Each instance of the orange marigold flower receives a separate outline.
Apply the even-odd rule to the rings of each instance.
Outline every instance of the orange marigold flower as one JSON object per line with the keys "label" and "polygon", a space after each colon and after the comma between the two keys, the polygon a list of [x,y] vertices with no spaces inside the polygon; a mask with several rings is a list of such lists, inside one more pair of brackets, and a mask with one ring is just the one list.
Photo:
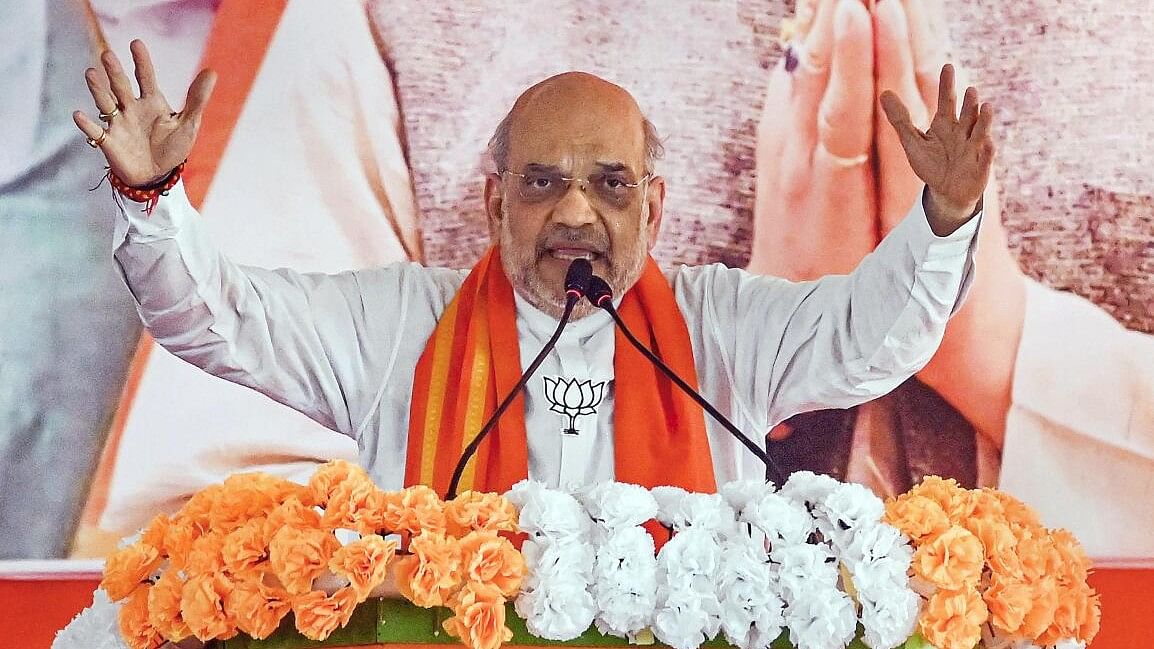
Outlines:
{"label": "orange marigold flower", "polygon": [[314,507],[296,497],[291,497],[271,511],[267,519],[266,533],[270,539],[276,532],[285,527],[292,527],[304,529],[321,527],[321,515]]}
{"label": "orange marigold flower", "polygon": [[505,600],[498,588],[490,584],[470,583],[463,588],[455,599],[453,607],[455,616],[443,622],[443,628],[450,634],[461,639],[468,649],[499,649],[503,643],[512,639],[512,631],[505,626]]}
{"label": "orange marigold flower", "polygon": [[1063,571],[1061,555],[1055,545],[1054,539],[1043,529],[1039,528],[1034,532],[1020,534],[1017,546],[1017,552],[1022,568],[1022,572],[1027,581],[1032,582],[1047,577],[1057,578]]}
{"label": "orange marigold flower", "polygon": [[339,485],[351,479],[360,482],[372,482],[365,470],[358,465],[344,460],[335,460],[326,463],[317,468],[309,480],[308,487],[314,504],[323,507],[327,507],[331,495]]}
{"label": "orange marigold flower", "polygon": [[335,486],[330,493],[322,520],[322,526],[328,529],[346,528],[354,530],[363,535],[374,534],[382,530],[384,522],[384,511],[386,504],[386,494],[378,488],[365,476],[364,480],[351,478]]}
{"label": "orange marigold flower", "polygon": [[918,547],[913,558],[913,569],[918,576],[946,590],[957,591],[969,585],[977,584],[981,576],[984,565],[984,554],[981,542],[969,531],[961,527],[954,526]]}
{"label": "orange marigold flower", "polygon": [[983,598],[987,605],[992,625],[1004,635],[1019,635],[1026,616],[1032,608],[1034,591],[1030,585],[1012,577],[995,573],[992,577],[989,586],[983,594]]}
{"label": "orange marigold flower", "polygon": [[142,543],[136,543],[118,550],[110,555],[106,561],[100,586],[105,590],[112,601],[118,601],[126,598],[145,583],[150,575],[161,565],[162,558],[156,547]]}
{"label": "orange marigold flower", "polygon": [[444,511],[449,533],[454,536],[460,537],[473,530],[504,531],[515,532],[518,528],[518,512],[512,504],[500,494],[471,491],[466,491],[458,496],[452,501],[445,504]]}
{"label": "orange marigold flower", "polygon": [[217,499],[223,491],[223,486],[219,484],[213,484],[202,489],[193,495],[190,499],[180,510],[173,519],[186,521],[196,526],[202,531],[210,528],[210,515]]}
{"label": "orange marigold flower", "polygon": [[1057,529],[1050,532],[1051,539],[1060,561],[1061,578],[1071,582],[1086,582],[1091,563],[1083,548],[1076,538],[1066,529]]}
{"label": "orange marigold flower", "polygon": [[165,528],[163,545],[161,549],[163,555],[168,556],[170,563],[170,569],[183,570],[187,567],[188,559],[194,543],[202,534],[201,528],[190,520],[179,518],[173,518]]}
{"label": "orange marigold flower", "polygon": [[284,587],[292,594],[299,595],[311,591],[313,580],[323,573],[329,561],[341,545],[331,532],[319,529],[304,529],[292,527],[286,527],[276,532],[269,545],[271,568]]}
{"label": "orange marigold flower", "polygon": [[1037,513],[1027,505],[1007,493],[999,491],[992,491],[994,497],[1002,503],[1006,522],[1012,527],[1041,528],[1041,522]]}
{"label": "orange marigold flower", "polygon": [[223,570],[225,565],[223,551],[226,535],[215,530],[211,530],[194,541],[188,555],[185,570],[189,576],[200,574],[210,574]]}
{"label": "orange marigold flower", "polygon": [[950,521],[945,512],[937,502],[925,496],[911,496],[907,498],[892,500],[887,503],[884,520],[898,529],[916,543],[946,531],[950,526]]}
{"label": "orange marigold flower", "polygon": [[350,587],[344,587],[329,597],[322,591],[313,591],[295,598],[292,605],[297,629],[301,634],[310,639],[320,641],[327,639],[336,629],[347,625],[358,603],[355,591]]}
{"label": "orange marigold flower", "polygon": [[398,588],[402,595],[417,605],[423,607],[442,606],[460,586],[462,576],[461,551],[457,540],[438,532],[426,532],[413,538],[409,549],[412,554],[395,562],[395,575]]}
{"label": "orange marigold flower", "polygon": [[385,529],[394,532],[404,532],[413,535],[429,532],[445,531],[446,527],[444,504],[432,489],[424,485],[417,485],[406,488],[399,493],[399,497],[395,494],[391,494],[386,498]]}
{"label": "orange marigold flower", "polygon": [[156,583],[148,590],[148,612],[150,624],[169,641],[178,642],[191,636],[192,632],[184,620],[181,608],[184,581],[177,570],[168,569],[164,571]]}
{"label": "orange marigold flower", "polygon": [[926,476],[922,482],[915,486],[908,492],[908,496],[923,496],[937,503],[944,511],[952,524],[957,524],[966,519],[975,506],[969,491],[961,487],[955,479],[944,479],[938,476]]}
{"label": "orange marigold flower", "polygon": [[291,601],[292,597],[284,588],[266,586],[258,577],[237,581],[234,587],[225,598],[224,605],[226,611],[237,623],[239,630],[258,640],[266,638],[274,632],[292,607]]}
{"label": "orange marigold flower", "polygon": [[164,556],[165,552],[165,537],[168,529],[171,523],[171,519],[165,514],[158,514],[152,518],[142,531],[140,541],[145,544],[155,546]]}
{"label": "orange marigold flower", "polygon": [[226,639],[236,636],[238,629],[235,620],[225,611],[223,603],[233,588],[232,582],[222,574],[201,574],[192,577],[185,583],[182,591],[181,608],[185,621],[195,637],[202,641],[217,639]]}
{"label": "orange marigold flower", "polygon": [[122,638],[130,649],[156,649],[165,643],[165,637],[150,623],[148,605],[150,587],[134,589],[118,613],[118,624]]}
{"label": "orange marigold flower", "polygon": [[510,598],[518,594],[526,569],[524,559],[508,540],[491,531],[475,531],[468,534],[460,540],[463,576],[464,581],[471,583],[490,584],[496,587],[505,598]]}
{"label": "orange marigold flower", "polygon": [[243,573],[254,569],[268,558],[268,546],[270,538],[267,528],[267,518],[259,517],[250,520],[227,535],[224,540],[221,552],[224,565],[233,575]]}
{"label": "orange marigold flower", "polygon": [[1029,582],[1032,590],[1032,606],[1025,616],[1020,632],[1027,638],[1034,639],[1040,637],[1053,622],[1059,604],[1058,585],[1054,577],[1045,577],[1036,581]]}
{"label": "orange marigold flower", "polygon": [[986,605],[976,589],[972,587],[967,587],[961,590],[939,590],[931,596],[919,621],[919,628],[924,638],[939,649],[973,649],[981,638],[981,625],[985,623],[988,617]]}
{"label": "orange marigold flower", "polygon": [[349,579],[350,585],[357,594],[358,602],[365,600],[373,589],[384,583],[387,578],[389,565],[399,544],[393,540],[386,540],[378,535],[369,535],[349,543],[335,552],[329,563],[329,569],[335,574]]}
{"label": "orange marigold flower", "polygon": [[966,526],[981,542],[985,555],[986,561],[993,573],[1021,579],[1023,575],[1021,562],[1017,550],[1017,539],[1011,530],[1009,526],[999,520],[982,518],[974,518],[967,522]]}
{"label": "orange marigold flower", "polygon": [[1084,640],[1080,637],[1082,628],[1088,618],[1097,617],[1091,610],[1097,608],[1097,594],[1085,582],[1061,586],[1056,589],[1058,600],[1052,623],[1036,640],[1037,644],[1047,646],[1056,644],[1062,640],[1069,639]]}

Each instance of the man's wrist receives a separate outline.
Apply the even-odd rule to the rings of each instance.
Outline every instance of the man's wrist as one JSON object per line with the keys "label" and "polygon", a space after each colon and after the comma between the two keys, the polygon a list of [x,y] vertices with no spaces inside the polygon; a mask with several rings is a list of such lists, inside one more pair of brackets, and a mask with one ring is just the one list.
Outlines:
{"label": "man's wrist", "polygon": [[922,198],[924,211],[931,230],[938,237],[948,236],[964,225],[982,211],[983,199],[979,198],[973,205],[960,207],[954,206],[936,196],[932,189],[927,186]]}

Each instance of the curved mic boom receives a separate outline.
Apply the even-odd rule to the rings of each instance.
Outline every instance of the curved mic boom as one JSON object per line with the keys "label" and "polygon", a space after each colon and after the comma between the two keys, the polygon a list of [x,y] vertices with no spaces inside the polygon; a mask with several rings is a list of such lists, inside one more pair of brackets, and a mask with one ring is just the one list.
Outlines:
{"label": "curved mic boom", "polygon": [[444,500],[450,500],[456,497],[461,477],[468,462],[475,453],[484,439],[495,426],[500,417],[519,393],[555,345],[568,321],[577,302],[586,294],[592,273],[591,263],[587,259],[579,258],[573,260],[567,270],[565,279],[566,303],[564,311],[556,329],[546,344],[523,373],[519,381],[500,403],[473,440],[466,446],[455,468],[447,491]]}
{"label": "curved mic boom", "polygon": [[[612,303],[612,289],[604,279],[595,275],[590,278],[586,297],[596,306],[608,312],[616,324],[632,345],[657,367],[684,392],[696,402],[763,463],[767,471],[767,478],[771,478],[780,485],[787,477],[782,470],[767,453],[743,433],[708,401],[682,379],[655,354],[638,340],[628,328],[620,317]],[[771,472],[776,475],[769,476]]]}

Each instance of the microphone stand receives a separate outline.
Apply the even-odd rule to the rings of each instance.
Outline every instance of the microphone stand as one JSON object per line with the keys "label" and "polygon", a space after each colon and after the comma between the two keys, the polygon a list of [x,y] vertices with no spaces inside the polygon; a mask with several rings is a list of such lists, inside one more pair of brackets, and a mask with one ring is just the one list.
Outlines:
{"label": "microphone stand", "polygon": [[682,379],[654,353],[636,338],[623,321],[612,303],[612,291],[605,280],[594,275],[590,280],[587,298],[598,307],[607,311],[630,343],[657,367],[684,392],[707,412],[764,464],[767,470],[767,479],[772,471],[775,483],[780,484],[787,478],[785,473],[768,454],[742,432],[708,401]]}
{"label": "microphone stand", "polygon": [[562,316],[553,334],[522,375],[519,381],[498,406],[482,428],[464,450],[455,468],[445,498],[446,502],[456,497],[463,471],[483,440],[495,426],[502,414],[511,404],[556,344],[569,320],[576,304],[585,294],[589,278],[592,273],[591,263],[584,259],[575,259],[570,265],[566,277],[566,302]]}

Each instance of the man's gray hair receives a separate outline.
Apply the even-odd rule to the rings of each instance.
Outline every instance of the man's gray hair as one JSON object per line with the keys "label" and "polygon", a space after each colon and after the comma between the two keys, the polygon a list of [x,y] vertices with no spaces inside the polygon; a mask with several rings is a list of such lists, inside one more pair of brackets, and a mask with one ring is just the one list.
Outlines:
{"label": "man's gray hair", "polygon": [[[498,173],[508,170],[509,142],[512,123],[513,111],[510,111],[498,125],[493,135],[489,140],[487,150],[494,163]],[[648,118],[643,118],[644,141],[646,152],[645,173],[655,173],[655,164],[663,157],[665,152],[663,144],[656,128]]]}

